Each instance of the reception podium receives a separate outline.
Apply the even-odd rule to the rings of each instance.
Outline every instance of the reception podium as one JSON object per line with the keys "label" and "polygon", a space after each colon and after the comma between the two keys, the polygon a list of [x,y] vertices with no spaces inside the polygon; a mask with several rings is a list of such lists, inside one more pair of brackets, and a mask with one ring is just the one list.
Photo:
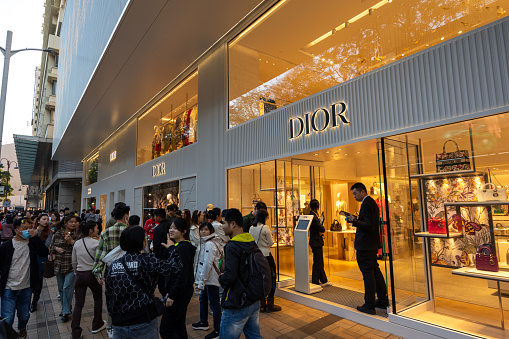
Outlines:
{"label": "reception podium", "polygon": [[301,215],[294,230],[294,252],[295,274],[295,290],[307,294],[317,293],[322,291],[322,287],[319,285],[311,284],[310,281],[309,254],[308,235],[310,226],[314,215]]}

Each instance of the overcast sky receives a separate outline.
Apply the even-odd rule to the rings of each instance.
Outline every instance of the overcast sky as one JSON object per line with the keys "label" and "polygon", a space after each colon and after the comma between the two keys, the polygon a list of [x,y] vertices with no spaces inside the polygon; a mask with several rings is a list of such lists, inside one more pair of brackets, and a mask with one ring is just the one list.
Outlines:
{"label": "overcast sky", "polygon": [[[31,125],[35,78],[35,69],[41,62],[41,52],[35,51],[27,51],[18,53],[11,57],[10,62],[5,116],[3,132],[2,144],[13,143],[13,134],[31,135]],[[0,0],[0,46],[5,48],[7,30],[13,31],[12,44],[12,49],[35,48],[42,48],[42,29],[44,6],[44,0]],[[0,53],[0,88],[4,59],[3,54]]]}

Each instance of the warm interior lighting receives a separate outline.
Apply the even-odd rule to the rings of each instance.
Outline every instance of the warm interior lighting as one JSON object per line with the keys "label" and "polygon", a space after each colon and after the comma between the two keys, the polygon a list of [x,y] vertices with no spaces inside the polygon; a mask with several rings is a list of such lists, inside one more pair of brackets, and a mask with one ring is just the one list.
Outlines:
{"label": "warm interior lighting", "polygon": [[148,109],[143,115],[139,117],[139,121],[143,118],[149,113],[163,102],[174,93],[181,88],[186,84],[198,74],[197,70],[189,76],[174,88],[167,94]]}
{"label": "warm interior lighting", "polygon": [[379,8],[388,3],[392,2],[392,0],[383,0],[370,8],[364,11],[352,18],[348,20],[344,23],[334,28],[330,31],[324,34],[308,44],[303,48],[304,50],[309,48],[319,43],[344,28],[346,28],[352,23],[359,20],[367,15],[371,15],[373,11]]}

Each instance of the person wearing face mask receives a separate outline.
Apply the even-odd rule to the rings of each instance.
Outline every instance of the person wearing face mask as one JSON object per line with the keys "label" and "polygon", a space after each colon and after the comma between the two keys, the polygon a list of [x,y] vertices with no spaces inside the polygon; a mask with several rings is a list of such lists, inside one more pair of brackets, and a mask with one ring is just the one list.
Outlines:
{"label": "person wearing face mask", "polygon": [[168,261],[171,267],[170,271],[170,275],[166,280],[165,290],[167,291],[166,298],[166,309],[161,319],[160,334],[162,339],[177,338],[187,338],[186,321],[187,308],[192,296],[194,292],[194,283],[193,260],[196,249],[189,240],[189,226],[183,219],[177,218],[171,224],[167,238],[167,242],[161,245],[168,249],[169,255]]}
{"label": "person wearing face mask", "polygon": [[76,216],[68,215],[56,226],[57,229],[53,236],[50,246],[50,253],[55,256],[49,260],[54,260],[54,267],[59,293],[61,297],[61,303],[62,311],[60,316],[63,322],[69,321],[69,317],[71,312],[71,308],[74,289],[74,274],[72,264],[72,252],[74,244],[78,237],[77,234],[78,221]]}
{"label": "person wearing face mask", "polygon": [[[103,273],[105,269],[105,265],[102,260],[107,254],[120,245],[120,240],[121,234],[127,227],[130,211],[130,207],[122,202],[117,202],[111,214],[115,219],[115,224],[104,230],[101,234],[95,257],[94,265],[92,271],[98,281],[101,285],[104,285],[104,280]],[[113,338],[113,324],[110,315],[108,314],[106,329],[109,337]]]}
{"label": "person wearing face mask", "polygon": [[[49,249],[52,240],[53,234],[50,229],[49,222],[49,216],[46,214],[42,214],[34,220],[34,227],[38,229],[38,234],[40,238]],[[48,260],[48,255],[43,257],[38,257],[39,271],[39,283],[37,287],[33,292],[33,296],[32,303],[30,308],[30,312],[35,312],[37,309],[37,304],[39,300],[43,285],[43,263]]]}
{"label": "person wearing face mask", "polygon": [[1,307],[1,317],[9,326],[13,325],[15,313],[17,312],[19,334],[18,338],[27,338],[27,333],[26,328],[30,315],[29,311],[31,296],[31,291],[35,289],[38,283],[39,269],[37,257],[41,257],[48,256],[48,249],[41,240],[37,233],[37,229],[32,229],[29,221],[23,222],[19,219],[14,222],[14,227],[15,237],[10,241],[6,241],[0,245],[0,285]]}

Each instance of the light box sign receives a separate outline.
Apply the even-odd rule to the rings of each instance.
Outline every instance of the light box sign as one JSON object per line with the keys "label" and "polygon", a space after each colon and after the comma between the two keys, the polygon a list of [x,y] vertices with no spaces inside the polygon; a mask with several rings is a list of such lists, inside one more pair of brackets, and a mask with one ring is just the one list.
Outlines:
{"label": "light box sign", "polygon": [[156,177],[166,175],[165,167],[165,163],[163,162],[159,164],[157,164],[152,166],[152,177]]}
{"label": "light box sign", "polygon": [[350,122],[346,116],[347,106],[343,101],[339,103],[336,103],[327,108],[321,108],[316,110],[312,113],[308,113],[304,114],[304,117],[294,117],[289,119],[290,135],[290,140],[295,139],[303,135],[309,135],[315,132],[322,132],[329,128],[334,128],[338,127],[342,124],[349,124]]}
{"label": "light box sign", "polygon": [[114,152],[110,153],[110,162],[114,161],[116,158],[116,151],[112,151]]}

